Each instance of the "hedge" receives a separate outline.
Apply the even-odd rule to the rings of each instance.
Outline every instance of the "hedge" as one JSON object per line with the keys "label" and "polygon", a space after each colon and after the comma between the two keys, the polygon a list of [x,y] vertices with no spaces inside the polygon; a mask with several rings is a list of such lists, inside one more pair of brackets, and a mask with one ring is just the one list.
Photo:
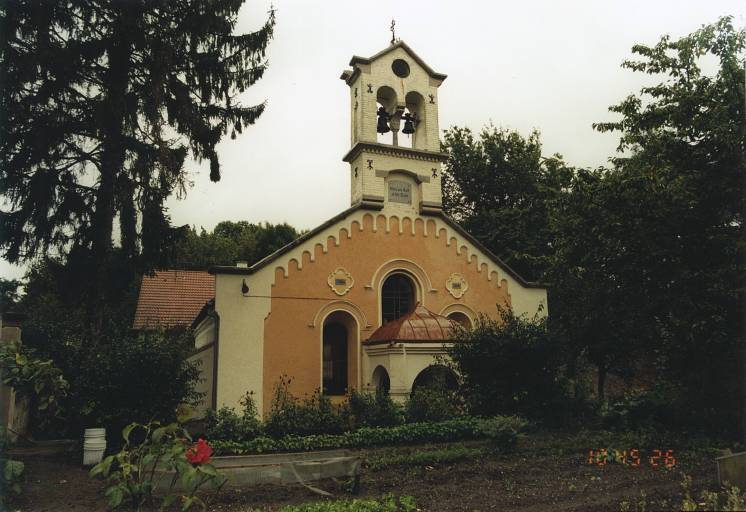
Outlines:
{"label": "hedge", "polygon": [[375,446],[412,444],[434,442],[446,442],[477,439],[489,439],[496,449],[510,449],[514,445],[518,435],[528,424],[524,419],[512,416],[499,416],[490,418],[467,417],[432,423],[413,423],[390,427],[364,427],[357,430],[336,435],[287,436],[277,439],[266,437],[258,437],[248,442],[225,441],[215,440],[210,443],[216,455],[232,455],[278,452],[311,451],[316,450],[346,448],[362,448]]}

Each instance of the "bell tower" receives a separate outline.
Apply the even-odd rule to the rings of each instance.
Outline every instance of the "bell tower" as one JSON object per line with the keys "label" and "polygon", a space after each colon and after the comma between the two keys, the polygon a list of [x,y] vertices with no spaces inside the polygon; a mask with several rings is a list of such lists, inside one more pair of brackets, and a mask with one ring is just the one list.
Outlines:
{"label": "bell tower", "polygon": [[405,42],[392,40],[392,45],[369,58],[353,56],[349,64],[352,69],[345,70],[340,77],[350,88],[351,126],[351,149],[342,160],[350,164],[351,180],[351,205],[362,204],[369,208],[390,210],[416,214],[442,211],[441,164],[446,158],[440,150],[438,119],[438,89],[447,76],[432,70]]}

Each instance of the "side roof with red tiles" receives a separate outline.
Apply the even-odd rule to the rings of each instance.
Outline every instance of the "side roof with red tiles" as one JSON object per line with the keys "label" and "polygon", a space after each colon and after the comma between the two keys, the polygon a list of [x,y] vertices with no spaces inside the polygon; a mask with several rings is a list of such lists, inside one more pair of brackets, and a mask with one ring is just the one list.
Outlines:
{"label": "side roof with red tiles", "polygon": [[159,327],[189,327],[204,305],[215,296],[215,276],[205,271],[167,270],[156,270],[152,275],[144,274],[142,280],[133,325],[134,329],[153,329]]}

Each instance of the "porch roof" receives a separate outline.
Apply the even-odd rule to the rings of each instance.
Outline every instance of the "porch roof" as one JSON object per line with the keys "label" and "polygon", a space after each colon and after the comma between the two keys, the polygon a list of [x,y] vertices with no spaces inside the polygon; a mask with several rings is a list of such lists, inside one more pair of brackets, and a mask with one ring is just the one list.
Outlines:
{"label": "porch roof", "polygon": [[452,340],[455,327],[454,322],[446,317],[434,313],[418,303],[414,309],[400,318],[386,323],[377,329],[364,343],[371,345],[386,342],[442,342]]}

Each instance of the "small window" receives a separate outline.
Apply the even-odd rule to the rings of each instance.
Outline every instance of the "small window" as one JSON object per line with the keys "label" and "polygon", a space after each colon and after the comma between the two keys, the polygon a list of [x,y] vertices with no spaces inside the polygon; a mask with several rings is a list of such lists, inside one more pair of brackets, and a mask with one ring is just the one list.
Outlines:
{"label": "small window", "polygon": [[471,321],[467,315],[461,312],[454,312],[448,315],[448,317],[451,320],[461,325],[465,329],[471,329],[472,325]]}
{"label": "small window", "polygon": [[415,305],[414,287],[411,279],[402,274],[394,274],[387,278],[383,285],[381,298],[382,302],[382,319],[383,323],[398,319],[410,311]]}
{"label": "small window", "polygon": [[348,384],[348,372],[347,363],[348,359],[347,348],[347,330],[343,325],[336,323],[330,323],[324,327],[323,336],[323,393],[329,395],[343,395],[347,392]]}
{"label": "small window", "polygon": [[392,70],[396,76],[402,78],[406,78],[410,73],[410,68],[407,62],[401,59],[397,59],[392,62]]}

